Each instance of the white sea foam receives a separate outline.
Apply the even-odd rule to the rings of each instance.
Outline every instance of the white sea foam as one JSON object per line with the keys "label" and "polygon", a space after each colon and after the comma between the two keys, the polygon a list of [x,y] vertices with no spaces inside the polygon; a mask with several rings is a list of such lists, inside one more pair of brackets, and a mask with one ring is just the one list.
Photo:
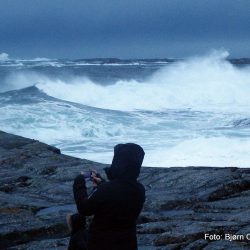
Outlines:
{"label": "white sea foam", "polygon": [[[36,139],[51,144],[55,145],[61,149],[63,153],[109,164],[111,162],[113,151],[113,146],[119,143],[132,142],[138,143],[144,147],[146,153],[144,163],[145,166],[163,167],[178,166],[217,166],[222,167],[227,166],[250,167],[250,157],[249,153],[250,143],[248,137],[226,137],[222,135],[211,137],[211,135],[203,136],[188,130],[182,132],[178,130],[162,132],[160,126],[156,124],[151,126],[142,116],[140,120],[135,117],[120,117],[115,114],[93,113],[93,111],[81,110],[69,105],[65,106],[59,103],[46,103],[18,106],[7,106],[2,108],[0,120],[0,129],[9,132]],[[151,130],[145,130],[144,126],[152,127]],[[190,139],[186,138],[189,133]],[[179,133],[184,133],[183,136]]]}
{"label": "white sea foam", "polygon": [[58,102],[47,101],[47,102],[23,105],[6,105],[0,109],[0,129],[9,132],[21,135],[27,137],[35,138],[50,144],[57,144],[61,142],[72,144],[76,143],[89,141],[93,143],[97,143],[103,140],[103,141],[112,140],[112,138],[117,138],[126,133],[123,131],[127,128],[126,121],[122,124],[116,124],[112,115],[108,113],[106,114],[98,110],[97,111],[80,108],[78,108],[72,105]]}
{"label": "white sea foam", "polygon": [[20,62],[17,61],[9,63],[11,62],[8,61],[3,61],[6,63],[1,63],[1,67],[14,67],[12,68],[16,67],[20,67],[24,66],[24,64]]}
{"label": "white sea foam", "polygon": [[149,150],[145,158],[145,165],[152,166],[159,166],[163,167],[176,166],[212,166],[227,167],[231,166],[244,167],[250,167],[250,155],[249,157],[250,142],[246,137],[245,139],[239,138],[233,138],[219,137],[209,138],[202,137],[194,139],[185,141],[178,144],[171,148],[162,148],[158,147],[157,150]]}
{"label": "white sea foam", "polygon": [[5,61],[9,60],[9,55],[6,53],[0,53],[0,63],[1,61]]}
{"label": "white sea foam", "polygon": [[[229,167],[250,167],[250,157],[249,155],[250,141],[245,139],[220,137],[216,138],[198,138],[181,142],[175,146],[169,148],[167,147],[157,147],[153,149],[143,145],[143,142],[139,143],[144,147],[145,152],[144,166],[163,167],[171,167],[175,166],[179,167],[190,166],[206,166]],[[95,161],[110,164],[112,159],[113,153],[112,151],[100,152],[74,152],[66,150],[64,152],[75,156],[85,158]]]}
{"label": "white sea foam", "polygon": [[248,109],[250,106],[250,100],[248,94],[250,91],[250,68],[239,69],[234,66],[225,60],[227,53],[214,53],[205,57],[197,58],[167,66],[160,70],[144,82],[138,82],[134,80],[128,81],[117,81],[114,85],[104,86],[96,84],[87,79],[83,79],[79,78],[69,83],[61,80],[53,81],[45,81],[37,86],[49,94],[62,99],[82,103],[91,106],[108,109],[125,110],[143,109],[150,110],[156,110],[170,108],[184,108],[205,109],[209,108],[222,109]]}
{"label": "white sea foam", "polygon": [[[221,130],[214,130],[220,123],[222,126],[226,119],[222,114],[213,116],[208,114],[203,117],[202,114],[187,114],[186,118],[178,113],[161,116],[160,111],[158,116],[155,112],[149,115],[142,112],[131,113],[101,110],[79,107],[68,103],[49,101],[39,103],[19,105],[6,105],[0,108],[0,129],[9,132],[31,138],[34,138],[47,143],[55,145],[61,149],[63,153],[105,163],[110,163],[113,152],[113,146],[119,143],[134,142],[142,145],[146,152],[144,164],[146,166],[164,167],[197,165],[202,166],[228,166],[249,167],[250,159],[249,150],[250,146],[250,142],[248,138],[249,129],[239,130],[229,130],[224,132],[225,128]],[[191,119],[188,115],[194,115]]]}
{"label": "white sea foam", "polygon": [[[141,114],[130,114],[102,112],[101,110],[90,110],[80,109],[68,104],[53,102],[46,102],[46,103],[23,105],[14,105],[2,107],[0,119],[1,129],[10,132],[31,138],[38,139],[47,143],[57,145],[64,153],[92,160],[106,163],[110,163],[113,152],[112,148],[115,144],[123,142],[133,142],[141,144],[146,152],[144,164],[146,166],[162,167],[199,165],[200,166],[230,166],[249,167],[250,157],[249,153],[250,143],[248,137],[227,137],[223,134],[223,130],[217,131],[218,136],[209,135],[209,128],[208,128],[206,137],[203,130],[202,135],[197,132],[203,127],[200,122],[196,132],[193,127],[189,130],[192,124],[188,119],[182,122],[189,124],[185,130],[170,130],[161,126],[165,119],[148,117]],[[210,125],[212,129],[212,124],[217,122],[213,121]],[[178,120],[177,116],[174,120]]]}
{"label": "white sea foam", "polygon": [[25,88],[33,85],[36,83],[51,81],[49,78],[41,74],[30,71],[26,71],[25,73],[10,73],[4,80],[3,84],[2,84],[0,92],[2,92],[19,89]]}
{"label": "white sea foam", "polygon": [[49,95],[65,100],[76,102],[95,107],[118,110],[133,110],[137,109],[144,110],[159,110],[173,108],[190,108],[198,110],[232,110],[236,111],[249,110],[250,106],[250,100],[249,96],[250,90],[250,67],[239,68],[234,66],[224,59],[229,55],[225,52],[216,52],[203,57],[192,58],[188,60],[172,64],[161,69],[143,82],[139,82],[135,80],[126,81],[121,79],[114,84],[106,86],[95,83],[84,77],[76,77],[70,80],[58,79],[52,79],[46,76],[33,73],[17,74],[11,76],[7,79],[9,86],[12,84],[13,88],[22,87],[36,83],[38,87]]}
{"label": "white sea foam", "polygon": [[38,58],[31,59],[27,59],[25,60],[24,58],[24,61],[38,62],[43,61],[49,61],[53,60],[53,59],[42,57],[36,57]]}
{"label": "white sea foam", "polygon": [[[249,117],[250,103],[250,67],[239,68],[234,66],[225,60],[227,53],[223,52],[216,52],[203,57],[198,57],[169,65],[161,69],[141,83],[135,80],[126,81],[121,79],[114,84],[105,86],[94,82],[85,77],[50,77],[30,71],[12,74],[7,77],[1,91],[23,88],[34,84],[49,95],[62,99],[100,108],[127,111],[134,111],[135,109],[155,111],[158,112],[121,112],[95,109],[48,99],[40,103],[8,104],[0,108],[0,129],[53,144],[61,148],[64,153],[75,155],[95,161],[110,163],[113,152],[112,147],[118,143],[133,142],[141,144],[146,152],[144,165],[159,167],[198,165],[205,166],[230,166],[249,167],[250,159],[249,151],[250,145],[248,127],[236,128],[232,125],[233,121]],[[188,109],[215,112],[193,112]],[[163,112],[157,111],[171,108],[176,109]]]}

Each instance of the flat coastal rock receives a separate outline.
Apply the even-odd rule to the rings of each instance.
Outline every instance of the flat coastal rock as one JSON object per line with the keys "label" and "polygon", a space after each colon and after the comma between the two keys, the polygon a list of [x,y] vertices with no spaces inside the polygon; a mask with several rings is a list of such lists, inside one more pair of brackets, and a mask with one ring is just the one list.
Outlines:
{"label": "flat coastal rock", "polygon": [[[138,220],[137,226],[139,249],[151,250],[162,249],[250,249],[250,168],[187,167],[157,168],[145,167],[141,170],[140,181],[145,185],[147,198],[143,211]],[[66,249],[69,239],[69,235],[65,221],[65,215],[76,211],[72,191],[73,178],[81,171],[86,171],[93,168],[103,173],[103,168],[107,165],[61,154],[59,149],[37,141],[6,133],[0,131],[0,175],[1,179],[0,190],[1,213],[0,218],[0,243],[1,249]],[[225,235],[243,235],[244,239],[233,240],[225,239]],[[212,236],[220,236],[221,240],[205,239],[205,234]]]}

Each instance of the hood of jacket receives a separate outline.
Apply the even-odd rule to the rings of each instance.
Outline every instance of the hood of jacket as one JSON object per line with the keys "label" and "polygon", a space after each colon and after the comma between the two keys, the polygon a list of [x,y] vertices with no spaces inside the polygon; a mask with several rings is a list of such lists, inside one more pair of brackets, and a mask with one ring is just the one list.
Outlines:
{"label": "hood of jacket", "polygon": [[127,143],[125,144],[119,144],[114,147],[114,155],[111,166],[110,167],[105,169],[108,179],[112,180],[113,179],[118,179],[135,180],[138,178],[145,153],[141,146],[138,145],[133,143]]}

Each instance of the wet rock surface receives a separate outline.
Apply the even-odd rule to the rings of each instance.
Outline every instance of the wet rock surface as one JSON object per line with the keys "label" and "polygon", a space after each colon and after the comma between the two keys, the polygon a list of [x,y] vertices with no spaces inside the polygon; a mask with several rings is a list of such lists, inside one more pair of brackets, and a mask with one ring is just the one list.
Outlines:
{"label": "wet rock surface", "polygon": [[[139,217],[137,226],[139,249],[151,250],[162,249],[250,249],[250,168],[237,168],[193,167],[180,168],[176,167],[170,168],[150,168],[144,167],[141,172],[140,181],[146,186],[147,198],[143,211]],[[1,249],[66,249],[69,235],[65,221],[65,214],[75,212],[75,207],[72,192],[72,183],[75,176],[81,171],[88,170],[94,168],[103,173],[104,164],[76,158],[61,154],[59,149],[53,147],[37,141],[5,133],[0,131],[0,175],[1,179],[0,188],[0,235]],[[236,235],[243,235],[245,238],[232,241],[225,239],[225,234]],[[220,235],[222,240],[205,240],[204,234]]]}

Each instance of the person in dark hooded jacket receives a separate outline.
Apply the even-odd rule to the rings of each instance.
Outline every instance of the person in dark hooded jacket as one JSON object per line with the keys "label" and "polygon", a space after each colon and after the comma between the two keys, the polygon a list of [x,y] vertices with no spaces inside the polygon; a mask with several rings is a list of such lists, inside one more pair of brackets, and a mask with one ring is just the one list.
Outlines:
{"label": "person in dark hooded jacket", "polygon": [[83,216],[95,215],[90,225],[88,236],[88,250],[137,250],[136,225],[136,221],[142,209],[145,199],[145,190],[142,184],[137,181],[140,171],[144,156],[144,151],[139,145],[131,143],[126,144],[119,144],[115,146],[113,160],[110,168],[105,169],[109,181],[100,183],[94,193],[89,197],[87,197],[87,191],[84,176],[82,175],[77,176],[73,186],[74,196],[78,211]]}

